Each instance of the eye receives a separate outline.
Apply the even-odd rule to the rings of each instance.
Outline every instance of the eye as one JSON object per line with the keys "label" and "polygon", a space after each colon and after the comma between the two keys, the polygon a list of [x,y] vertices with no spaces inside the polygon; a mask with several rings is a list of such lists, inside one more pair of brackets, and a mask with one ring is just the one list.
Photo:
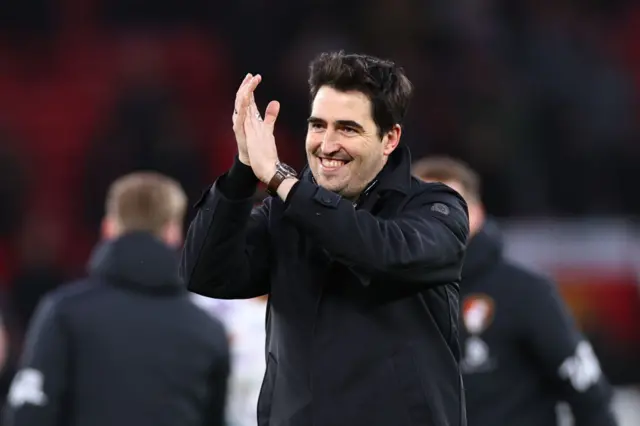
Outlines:
{"label": "eye", "polygon": [[351,135],[358,133],[355,129],[349,127],[345,127],[341,129],[342,132],[346,134]]}
{"label": "eye", "polygon": [[310,123],[309,124],[309,129],[317,131],[320,130],[324,129],[322,128],[324,127],[322,123],[312,122]]}

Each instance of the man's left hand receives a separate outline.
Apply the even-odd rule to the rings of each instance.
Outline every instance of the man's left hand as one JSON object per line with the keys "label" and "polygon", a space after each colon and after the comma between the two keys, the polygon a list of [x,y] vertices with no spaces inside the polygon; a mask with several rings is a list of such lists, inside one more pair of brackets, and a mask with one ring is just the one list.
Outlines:
{"label": "man's left hand", "polygon": [[257,178],[267,185],[276,173],[276,165],[278,161],[278,154],[273,133],[276,120],[280,110],[280,106],[279,102],[275,101],[270,102],[266,109],[264,120],[259,112],[252,93],[249,93],[250,99],[247,113],[245,117],[244,128],[246,137],[248,154],[251,161],[251,166]]}

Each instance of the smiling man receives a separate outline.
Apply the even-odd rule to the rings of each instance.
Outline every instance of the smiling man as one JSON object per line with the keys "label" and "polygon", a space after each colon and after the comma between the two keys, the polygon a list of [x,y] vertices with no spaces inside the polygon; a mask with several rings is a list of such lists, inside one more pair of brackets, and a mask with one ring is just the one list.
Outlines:
{"label": "smiling man", "polygon": [[[273,130],[280,106],[275,100],[268,105],[262,119],[252,96],[262,77],[248,74],[238,90],[232,118],[239,152],[232,169],[216,181],[197,204],[198,212],[190,227],[183,254],[182,272],[189,290],[212,298],[237,299],[268,295],[266,372],[258,405],[259,426],[361,426],[464,426],[466,420],[459,364],[458,325],[459,281],[469,228],[466,204],[455,191],[439,183],[424,183],[412,177],[409,149],[401,144],[402,124],[413,89],[403,70],[391,62],[364,55],[325,52],[312,62],[310,69],[311,110],[306,141],[308,167],[299,174],[279,160]],[[261,206],[252,210],[252,196],[260,180],[267,185],[269,196]]]}
{"label": "smiling man", "polygon": [[[365,93],[351,90],[343,91],[326,85],[319,88],[313,87],[311,93],[315,92],[312,114],[308,121],[307,149],[309,165],[318,184],[326,189],[339,193],[347,198],[357,197],[362,190],[383,167],[389,156],[399,143],[401,131],[401,127],[392,125],[386,135],[381,135],[378,126],[371,116],[371,102]],[[381,137],[387,139],[381,142]]]}

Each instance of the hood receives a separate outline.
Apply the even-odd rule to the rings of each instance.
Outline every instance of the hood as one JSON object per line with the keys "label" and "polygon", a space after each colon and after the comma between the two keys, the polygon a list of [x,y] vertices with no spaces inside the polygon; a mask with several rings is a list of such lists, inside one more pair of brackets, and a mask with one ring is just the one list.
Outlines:
{"label": "hood", "polygon": [[151,235],[143,232],[134,232],[123,236],[113,241],[106,241],[98,245],[92,255],[88,267],[90,275],[106,278],[109,283],[141,292],[154,293],[176,293],[186,291],[179,277],[179,253]]}
{"label": "hood", "polygon": [[481,229],[470,241],[468,245],[462,270],[462,281],[464,286],[465,280],[471,280],[475,279],[501,260],[503,252],[503,240],[499,229],[495,221],[487,220]]}

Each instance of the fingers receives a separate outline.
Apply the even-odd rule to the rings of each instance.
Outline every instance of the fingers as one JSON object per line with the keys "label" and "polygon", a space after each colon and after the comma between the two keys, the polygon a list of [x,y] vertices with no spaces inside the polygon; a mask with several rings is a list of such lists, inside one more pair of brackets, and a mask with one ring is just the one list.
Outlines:
{"label": "fingers", "polygon": [[241,101],[243,97],[243,94],[247,84],[251,79],[254,76],[250,73],[248,73],[244,78],[236,93],[236,96],[234,104],[234,115],[238,114],[240,106]]}
{"label": "fingers", "polygon": [[249,95],[248,98],[248,105],[245,109],[245,115],[244,126],[245,132],[253,132],[257,130],[259,122],[263,120],[258,110],[253,96]]}
{"label": "fingers", "polygon": [[254,76],[250,73],[248,73],[243,80],[240,86],[240,88],[241,88]]}
{"label": "fingers", "polygon": [[260,82],[261,80],[261,75],[252,76],[251,74],[247,74],[243,83],[237,94],[235,109],[232,119],[234,132],[238,135],[242,135],[244,132],[244,123],[246,120],[246,111],[253,97],[253,92]]}
{"label": "fingers", "polygon": [[252,73],[248,73],[243,80],[237,91],[236,96],[236,101],[241,98],[242,93],[243,93],[246,86],[253,77]]}
{"label": "fingers", "polygon": [[264,123],[273,131],[274,126],[280,111],[280,103],[277,101],[271,101],[268,105],[265,111]]}
{"label": "fingers", "polygon": [[249,72],[243,80],[236,93],[236,96],[234,104],[234,110],[232,116],[233,129],[235,133],[241,131],[244,114],[241,106],[244,91],[247,84],[253,76]]}
{"label": "fingers", "polygon": [[261,76],[259,75],[254,76],[250,73],[245,76],[245,77],[236,94],[236,98],[234,106],[234,111],[233,122],[242,122],[244,118],[243,110],[248,106],[249,98],[253,93],[256,88],[261,81]]}
{"label": "fingers", "polygon": [[242,93],[241,100],[243,100],[247,98],[248,97],[252,96],[255,90],[260,83],[262,79],[261,75],[257,74],[249,79],[246,83],[242,88]]}
{"label": "fingers", "polygon": [[280,111],[280,103],[277,101],[271,101],[268,105],[265,111],[265,115],[264,120],[262,117],[255,102],[254,96],[250,96],[249,101],[249,106],[247,107],[245,112],[246,116],[246,120],[245,131],[249,129],[257,130],[259,125],[261,124],[267,128],[272,133],[278,116]]}
{"label": "fingers", "polygon": [[256,121],[261,122],[263,121],[262,115],[260,113],[255,102],[255,98],[253,97],[252,97],[250,105],[250,112],[252,116]]}
{"label": "fingers", "polygon": [[[234,131],[241,132],[257,131],[259,123],[263,120],[255,102],[254,91],[263,79],[259,74],[254,76],[247,74],[237,94],[236,101],[236,109],[234,113]],[[272,101],[268,106],[265,112],[265,123],[272,132],[280,110],[280,104],[276,101]]]}

